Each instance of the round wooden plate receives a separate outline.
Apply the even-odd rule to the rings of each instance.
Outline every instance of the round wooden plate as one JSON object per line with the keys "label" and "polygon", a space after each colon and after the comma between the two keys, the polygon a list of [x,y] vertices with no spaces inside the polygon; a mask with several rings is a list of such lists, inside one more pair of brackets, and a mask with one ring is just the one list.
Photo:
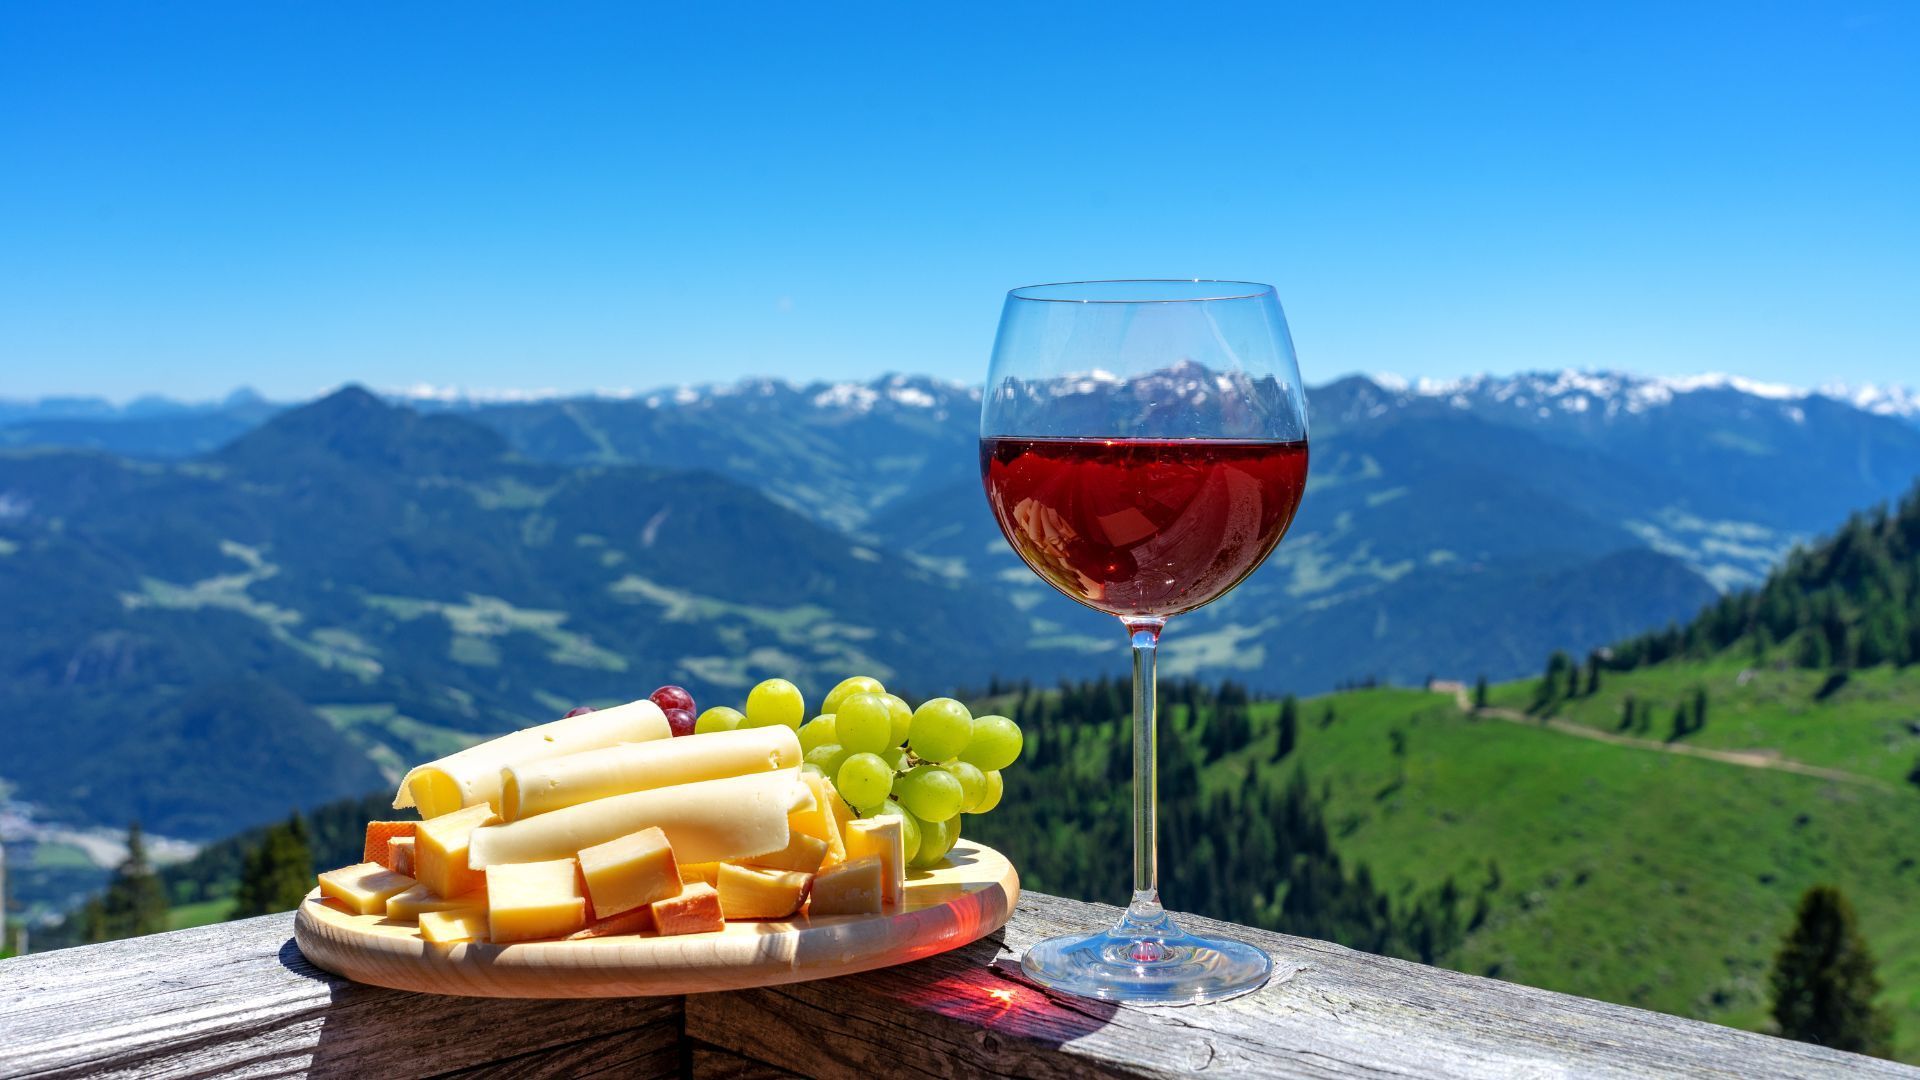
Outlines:
{"label": "round wooden plate", "polygon": [[319,967],[358,982],[425,993],[490,997],[569,998],[669,995],[764,986],[829,977],[895,965],[950,950],[988,935],[1005,924],[1019,896],[1018,875],[1008,860],[993,849],[961,839],[944,864],[929,871],[909,871],[903,903],[880,914],[728,923],[724,931],[672,937],[633,936],[499,945],[477,943],[427,944],[413,924],[350,914],[320,901],[316,889],[297,910],[294,937],[303,954]]}

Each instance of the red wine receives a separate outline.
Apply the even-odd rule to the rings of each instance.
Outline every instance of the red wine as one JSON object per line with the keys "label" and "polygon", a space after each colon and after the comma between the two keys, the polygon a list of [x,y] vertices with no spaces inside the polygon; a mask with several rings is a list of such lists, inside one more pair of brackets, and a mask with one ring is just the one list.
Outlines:
{"label": "red wine", "polygon": [[1074,600],[1114,615],[1167,617],[1193,610],[1222,596],[1260,565],[1290,526],[1304,491],[1308,466],[1308,443],[1215,440],[1081,439],[999,437],[981,440],[982,473],[990,505],[1009,542],[1035,573]]}

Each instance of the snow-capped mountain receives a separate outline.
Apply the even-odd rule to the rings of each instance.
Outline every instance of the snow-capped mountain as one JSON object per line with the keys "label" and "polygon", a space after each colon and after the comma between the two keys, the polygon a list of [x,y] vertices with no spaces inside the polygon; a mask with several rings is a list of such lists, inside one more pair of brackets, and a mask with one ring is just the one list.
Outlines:
{"label": "snow-capped mountain", "polygon": [[1499,376],[1475,375],[1451,379],[1411,379],[1388,373],[1373,374],[1367,378],[1386,395],[1402,404],[1423,400],[1441,402],[1464,411],[1504,408],[1545,420],[1557,413],[1608,419],[1631,417],[1702,399],[1740,400],[1748,408],[1772,402],[1784,417],[1804,416],[1803,404],[1813,398],[1830,399],[1876,415],[1897,417],[1920,423],[1920,394],[1901,386],[1828,384],[1814,390],[1716,372],[1677,376],[1647,376],[1618,371],[1568,369]]}

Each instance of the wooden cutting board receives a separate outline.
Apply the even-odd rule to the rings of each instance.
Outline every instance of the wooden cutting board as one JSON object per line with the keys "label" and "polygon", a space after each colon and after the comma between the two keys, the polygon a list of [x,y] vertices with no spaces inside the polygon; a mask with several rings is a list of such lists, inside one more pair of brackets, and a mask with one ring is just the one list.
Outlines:
{"label": "wooden cutting board", "polygon": [[1019,896],[1018,875],[1008,860],[993,849],[961,839],[944,864],[929,871],[909,871],[903,903],[879,914],[728,923],[724,932],[668,937],[635,936],[533,943],[430,945],[412,924],[349,914],[320,900],[317,888],[295,913],[295,940],[306,957],[319,967],[358,982],[426,993],[491,997],[566,998],[669,995],[764,986],[843,975],[904,963],[950,950],[990,934],[1005,924]]}

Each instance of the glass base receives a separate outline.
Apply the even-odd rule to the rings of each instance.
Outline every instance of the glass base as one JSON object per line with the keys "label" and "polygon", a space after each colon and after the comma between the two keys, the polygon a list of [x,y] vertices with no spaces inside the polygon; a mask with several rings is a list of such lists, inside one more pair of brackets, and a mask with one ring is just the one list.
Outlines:
{"label": "glass base", "polygon": [[1047,988],[1075,996],[1142,1005],[1185,1005],[1225,1000],[1256,990],[1267,982],[1273,967],[1271,957],[1252,945],[1230,939],[1200,937],[1183,932],[1157,904],[1135,904],[1112,930],[1048,938],[1028,948],[1020,963],[1027,976]]}

